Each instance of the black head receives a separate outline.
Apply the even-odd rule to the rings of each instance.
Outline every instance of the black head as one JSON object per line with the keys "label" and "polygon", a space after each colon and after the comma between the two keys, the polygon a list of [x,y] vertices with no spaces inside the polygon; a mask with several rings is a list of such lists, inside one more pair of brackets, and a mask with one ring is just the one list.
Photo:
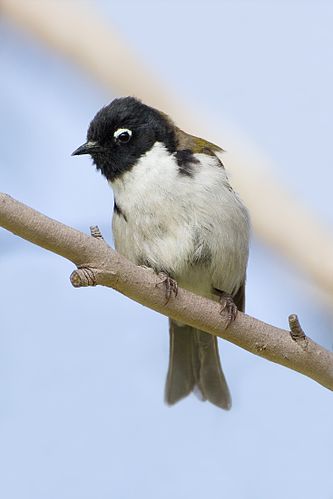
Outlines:
{"label": "black head", "polygon": [[162,142],[171,153],[175,152],[176,146],[175,128],[172,122],[161,112],[144,104],[132,97],[116,99],[99,111],[90,124],[87,134],[87,142],[74,151],[72,155],[90,154],[96,166],[108,180],[113,180],[132,167],[143,154],[150,150],[156,141]]}

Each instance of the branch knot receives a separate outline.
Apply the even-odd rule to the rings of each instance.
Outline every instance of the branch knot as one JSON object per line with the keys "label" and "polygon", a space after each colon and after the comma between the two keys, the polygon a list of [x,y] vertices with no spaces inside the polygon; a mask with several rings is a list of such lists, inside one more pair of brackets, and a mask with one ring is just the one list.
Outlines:
{"label": "branch knot", "polygon": [[104,242],[104,238],[98,226],[90,226],[90,230],[91,236],[97,239],[103,240]]}
{"label": "branch knot", "polygon": [[73,271],[70,277],[70,280],[73,286],[77,288],[80,287],[96,286],[96,280],[95,273],[91,268],[85,267],[79,267],[77,270]]}
{"label": "branch knot", "polygon": [[288,319],[290,328],[290,334],[292,339],[298,343],[301,343],[303,347],[307,347],[308,340],[301,326],[297,315],[295,314],[291,314]]}

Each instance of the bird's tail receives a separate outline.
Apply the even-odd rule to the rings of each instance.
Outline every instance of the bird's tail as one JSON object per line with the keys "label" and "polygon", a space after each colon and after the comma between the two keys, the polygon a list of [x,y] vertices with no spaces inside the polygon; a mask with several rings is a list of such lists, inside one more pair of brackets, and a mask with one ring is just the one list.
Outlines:
{"label": "bird's tail", "polygon": [[186,396],[194,390],[198,390],[203,400],[207,400],[221,408],[226,409],[230,409],[231,405],[231,399],[229,390],[222,370],[218,351],[217,338],[209,334],[186,325],[179,325],[174,321],[170,319],[170,351],[169,366],[166,384],[165,396],[167,404],[174,404],[179,400]]}

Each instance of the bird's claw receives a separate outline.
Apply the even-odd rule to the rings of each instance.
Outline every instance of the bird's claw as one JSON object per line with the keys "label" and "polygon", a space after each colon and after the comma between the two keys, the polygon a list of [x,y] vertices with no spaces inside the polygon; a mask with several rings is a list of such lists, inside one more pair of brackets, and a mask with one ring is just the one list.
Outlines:
{"label": "bird's claw", "polygon": [[228,313],[227,320],[226,328],[229,327],[232,322],[236,319],[238,310],[237,307],[234,302],[232,296],[226,293],[222,293],[220,297],[220,302],[221,306],[220,313],[222,316],[225,311]]}
{"label": "bird's claw", "polygon": [[159,277],[161,277],[161,282],[158,283],[157,286],[164,285],[165,289],[165,292],[166,304],[168,303],[172,295],[172,294],[176,297],[178,293],[178,285],[176,281],[165,273],[161,272],[160,274],[159,272]]}

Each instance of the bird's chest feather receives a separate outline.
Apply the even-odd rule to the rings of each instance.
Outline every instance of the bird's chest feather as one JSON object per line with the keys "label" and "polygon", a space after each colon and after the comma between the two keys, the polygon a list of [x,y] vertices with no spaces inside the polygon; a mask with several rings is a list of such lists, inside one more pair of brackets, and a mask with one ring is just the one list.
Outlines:
{"label": "bird's chest feather", "polygon": [[222,169],[212,165],[199,164],[197,173],[192,176],[180,173],[175,157],[169,154],[162,144],[156,143],[152,149],[142,157],[134,167],[112,183],[115,200],[115,209],[113,219],[113,232],[116,249],[136,264],[149,266],[158,271],[165,271],[176,277],[186,287],[195,289],[198,285],[190,286],[187,280],[193,282],[207,280],[207,286],[211,287],[211,274],[218,263],[233,275],[225,287],[232,288],[244,277],[247,257],[247,241],[239,241],[245,253],[238,271],[239,276],[234,275],[234,258],[238,253],[239,231],[243,230],[241,205],[225,183]]}
{"label": "bird's chest feather", "polygon": [[113,232],[116,249],[137,264],[141,264],[164,270],[178,266],[177,262],[185,259],[192,241],[189,224],[189,215],[186,209],[186,203],[182,201],[182,193],[178,185],[178,173],[175,160],[161,144],[156,144],[153,149],[144,155],[134,167],[112,183],[115,199],[115,209],[113,219]]}

